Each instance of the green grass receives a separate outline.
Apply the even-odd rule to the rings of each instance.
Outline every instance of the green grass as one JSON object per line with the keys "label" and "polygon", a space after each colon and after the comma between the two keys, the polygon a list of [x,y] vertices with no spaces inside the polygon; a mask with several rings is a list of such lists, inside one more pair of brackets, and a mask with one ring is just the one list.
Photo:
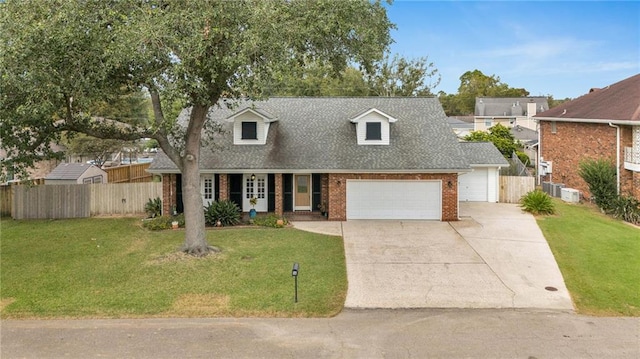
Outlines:
{"label": "green grass", "polygon": [[[81,318],[265,316],[276,317],[325,317],[335,315],[342,309],[347,287],[343,244],[341,238],[304,232],[289,228],[226,228],[207,231],[209,243],[223,249],[221,254],[200,259],[180,255],[177,251],[183,240],[183,230],[154,232],[143,229],[137,219],[88,219],[45,221],[15,221],[3,218],[0,224],[0,304],[2,318]],[[538,222],[556,258],[578,311],[582,314],[640,316],[640,229],[603,215],[592,206],[568,204],[554,200],[557,215],[538,218]],[[293,262],[300,262],[299,302],[294,304],[294,282],[290,272]]]}
{"label": "green grass", "polygon": [[[41,221],[17,221],[3,219],[0,225],[0,298],[3,318],[48,318],[76,317],[92,318],[262,316],[291,317],[323,317],[335,315],[342,309],[347,287],[344,252],[342,238],[304,232],[289,228],[226,228],[206,231],[209,243],[222,249],[220,254],[203,258],[188,257],[176,251],[183,242],[183,230],[152,232],[140,227],[140,220],[130,219],[88,219]],[[294,281],[290,273],[294,262],[300,263],[298,304],[294,303]]]}
{"label": "green grass", "polygon": [[589,205],[574,205],[555,200],[556,216],[538,217],[538,223],[552,250],[579,313],[593,315],[610,316],[640,316],[640,229],[602,214],[594,207]]}

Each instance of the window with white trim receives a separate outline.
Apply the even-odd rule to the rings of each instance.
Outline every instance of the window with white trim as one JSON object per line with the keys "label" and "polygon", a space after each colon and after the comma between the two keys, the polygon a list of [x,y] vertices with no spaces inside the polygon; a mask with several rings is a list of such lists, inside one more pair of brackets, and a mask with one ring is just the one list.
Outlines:
{"label": "window with white trim", "polygon": [[381,123],[379,122],[366,122],[366,134],[365,139],[368,140],[381,140],[382,138]]}
{"label": "window with white trim", "polygon": [[254,196],[254,180],[250,179],[252,178],[247,178],[246,181],[246,198],[249,199],[253,198]]}
{"label": "window with white trim", "polygon": [[208,200],[214,199],[213,198],[213,179],[210,177],[205,177],[203,181],[203,199]]}
{"label": "window with white trim", "polygon": [[251,121],[243,121],[241,124],[241,131],[242,129],[241,139],[245,140],[249,139],[250,140],[257,140],[257,122]]}
{"label": "window with white trim", "polygon": [[265,198],[266,186],[266,179],[264,178],[257,178],[256,181],[256,191],[257,189],[256,197],[259,199],[263,199]]}
{"label": "window with white trim", "polygon": [[395,118],[383,112],[376,109],[370,109],[365,112],[350,120],[351,122],[356,124],[356,139],[358,145],[390,145],[390,124],[398,121]]}

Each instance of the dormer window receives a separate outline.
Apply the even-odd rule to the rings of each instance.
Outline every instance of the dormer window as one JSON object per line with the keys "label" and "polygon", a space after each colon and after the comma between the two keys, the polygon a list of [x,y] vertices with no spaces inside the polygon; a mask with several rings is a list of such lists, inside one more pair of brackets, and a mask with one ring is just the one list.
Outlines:
{"label": "dormer window", "polygon": [[257,140],[257,122],[253,122],[243,121],[241,124],[241,132],[242,130],[241,139],[244,140]]}
{"label": "dormer window", "polygon": [[376,109],[369,109],[350,119],[351,122],[356,124],[356,140],[358,145],[389,145],[390,143],[391,124],[397,121],[397,119],[383,112]]}
{"label": "dormer window", "polygon": [[248,107],[227,118],[227,121],[233,122],[233,135],[234,145],[265,145],[267,140],[269,128],[271,123],[277,121],[275,117],[263,110],[252,107]]}
{"label": "dormer window", "polygon": [[365,139],[368,140],[380,140],[382,139],[381,126],[381,122],[366,122],[366,135]]}

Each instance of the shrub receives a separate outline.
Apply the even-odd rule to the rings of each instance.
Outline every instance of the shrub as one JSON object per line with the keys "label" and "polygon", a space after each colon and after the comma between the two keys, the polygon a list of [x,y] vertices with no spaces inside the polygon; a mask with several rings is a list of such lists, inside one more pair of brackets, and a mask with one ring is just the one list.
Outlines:
{"label": "shrub", "polygon": [[220,221],[223,226],[232,226],[240,223],[240,209],[237,204],[229,200],[218,201],[212,202],[204,208],[205,222],[210,225],[216,225],[217,221]]}
{"label": "shrub", "polygon": [[[269,227],[280,228],[287,224],[289,222],[284,218],[282,218],[274,214],[268,214],[270,215],[263,216],[259,216],[254,219],[254,224],[261,226]],[[278,225],[278,220],[283,220],[283,225]]]}
{"label": "shrub", "polygon": [[596,204],[604,211],[609,212],[614,204],[617,197],[617,188],[616,169],[614,164],[610,161],[603,159],[594,160],[590,159],[580,162],[578,173],[587,184]]}
{"label": "shrub", "polygon": [[162,209],[162,203],[161,198],[157,197],[154,199],[149,198],[148,202],[145,205],[144,209],[147,214],[149,218],[154,218],[161,215]]}
{"label": "shrub", "polygon": [[555,207],[551,197],[543,191],[539,190],[535,190],[527,193],[521,200],[521,207],[526,211],[535,214],[555,214]]}
{"label": "shrub", "polygon": [[522,151],[517,150],[515,152],[520,161],[526,166],[530,166],[532,164],[528,155]]}
{"label": "shrub", "polygon": [[177,221],[180,228],[184,228],[185,224],[184,213],[176,216],[159,216],[149,220],[143,221],[143,227],[153,231],[171,229],[173,221]]}
{"label": "shrub", "polygon": [[631,196],[619,196],[613,200],[609,213],[614,217],[635,224],[640,224],[640,201]]}

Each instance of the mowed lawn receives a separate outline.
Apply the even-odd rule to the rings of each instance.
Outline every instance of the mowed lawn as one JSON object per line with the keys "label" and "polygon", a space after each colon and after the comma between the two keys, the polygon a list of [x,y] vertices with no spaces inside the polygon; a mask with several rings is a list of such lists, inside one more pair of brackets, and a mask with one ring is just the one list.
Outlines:
{"label": "mowed lawn", "polygon": [[612,316],[640,316],[640,229],[611,218],[601,213],[594,206],[564,203],[556,200],[557,215],[537,217],[538,223],[549,244],[564,277],[565,282],[579,313],[591,315]]}
{"label": "mowed lawn", "polygon": [[[222,249],[221,253],[203,258],[193,258],[177,252],[184,239],[182,230],[154,232],[142,228],[139,219],[92,219],[19,221],[3,218],[0,224],[0,301],[3,318],[46,318],[79,317],[88,318],[267,316],[284,317],[324,317],[336,315],[342,308],[346,294],[347,284],[342,238],[304,232],[290,228],[261,228],[255,227],[214,229],[206,231],[209,243]],[[294,280],[290,273],[294,261],[300,264],[298,303],[294,303]]]}

